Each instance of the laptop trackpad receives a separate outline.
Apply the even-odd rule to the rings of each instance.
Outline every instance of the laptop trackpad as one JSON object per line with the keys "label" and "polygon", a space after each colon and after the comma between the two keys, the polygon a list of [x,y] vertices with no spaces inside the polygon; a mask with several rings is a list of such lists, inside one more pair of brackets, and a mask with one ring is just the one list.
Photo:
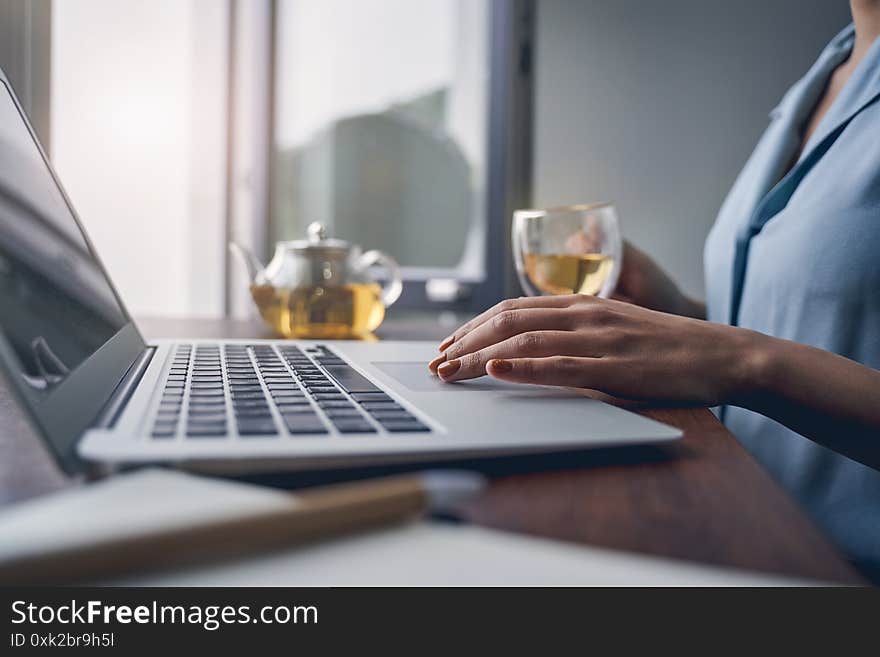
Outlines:
{"label": "laptop trackpad", "polygon": [[393,361],[389,362],[372,362],[371,364],[391,376],[410,390],[416,392],[438,392],[442,391],[451,392],[467,390],[475,391],[523,391],[525,387],[519,384],[513,384],[500,381],[487,376],[450,384],[444,383],[429,372],[425,362],[408,362]]}

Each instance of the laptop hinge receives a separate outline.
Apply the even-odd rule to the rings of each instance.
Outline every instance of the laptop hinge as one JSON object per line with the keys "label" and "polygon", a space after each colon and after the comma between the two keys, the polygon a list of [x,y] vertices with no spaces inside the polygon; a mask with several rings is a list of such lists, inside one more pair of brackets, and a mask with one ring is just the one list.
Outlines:
{"label": "laptop hinge", "polygon": [[116,387],[110,398],[94,424],[92,428],[111,429],[121,414],[143,376],[155,351],[155,347],[147,347],[130,367],[125,375]]}

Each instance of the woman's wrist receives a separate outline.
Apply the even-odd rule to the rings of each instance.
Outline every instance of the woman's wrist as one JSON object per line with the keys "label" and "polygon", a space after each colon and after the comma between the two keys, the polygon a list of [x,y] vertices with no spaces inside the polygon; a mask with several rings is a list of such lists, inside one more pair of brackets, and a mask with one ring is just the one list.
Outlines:
{"label": "woman's wrist", "polygon": [[733,374],[730,388],[729,403],[733,405],[753,408],[761,405],[761,401],[772,388],[774,379],[780,362],[779,353],[783,345],[777,343],[785,342],[758,332],[740,328],[735,328],[737,343],[734,352],[731,370]]}

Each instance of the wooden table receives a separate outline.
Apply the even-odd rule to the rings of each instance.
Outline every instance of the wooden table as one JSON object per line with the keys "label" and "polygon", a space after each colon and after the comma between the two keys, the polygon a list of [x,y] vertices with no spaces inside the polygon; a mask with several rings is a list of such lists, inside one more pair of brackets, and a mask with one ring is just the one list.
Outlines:
{"label": "wooden table", "polygon": [[[685,438],[668,447],[612,449],[570,455],[494,461],[484,467],[491,477],[489,490],[466,509],[468,520],[481,525],[559,539],[702,562],[850,584],[864,582],[793,501],[744,450],[708,409],[698,408],[638,408],[637,412],[682,429]],[[0,391],[0,502],[7,503],[75,484],[59,472],[43,447],[7,395]],[[217,338],[224,337],[254,338],[267,337],[261,325],[251,322],[224,320],[176,320],[144,319],[138,323],[147,337]],[[440,339],[450,330],[437,322],[414,319],[387,322],[378,335],[387,339]]]}

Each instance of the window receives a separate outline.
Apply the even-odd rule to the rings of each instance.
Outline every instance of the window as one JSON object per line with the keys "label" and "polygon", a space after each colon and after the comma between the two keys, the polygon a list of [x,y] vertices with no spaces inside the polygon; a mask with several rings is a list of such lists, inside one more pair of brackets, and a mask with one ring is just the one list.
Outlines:
{"label": "window", "polygon": [[531,0],[67,0],[52,4],[51,117],[53,162],[118,288],[134,314],[254,316],[245,273],[229,257],[225,242],[234,238],[265,259],[275,241],[304,237],[307,224],[321,220],[334,236],[388,252],[402,264],[406,281],[400,307],[476,310],[507,293],[508,227],[514,192],[527,199],[529,118],[527,110],[528,46]]}
{"label": "window", "polygon": [[405,269],[404,305],[423,306],[438,302],[458,307],[483,303],[479,290],[491,282],[498,290],[502,272],[487,256],[490,239],[494,250],[510,251],[506,241],[490,223],[490,116],[496,119],[489,100],[493,74],[492,21],[516,4],[484,0],[278,0],[276,11],[270,231],[270,241],[303,238],[307,224],[319,220],[333,236],[390,253]]}
{"label": "window", "polygon": [[134,314],[219,316],[222,312],[224,280],[224,169],[226,126],[227,6],[213,0],[152,0],[148,2],[109,0],[68,0],[52,3],[51,119],[53,163],[115,283]]}

